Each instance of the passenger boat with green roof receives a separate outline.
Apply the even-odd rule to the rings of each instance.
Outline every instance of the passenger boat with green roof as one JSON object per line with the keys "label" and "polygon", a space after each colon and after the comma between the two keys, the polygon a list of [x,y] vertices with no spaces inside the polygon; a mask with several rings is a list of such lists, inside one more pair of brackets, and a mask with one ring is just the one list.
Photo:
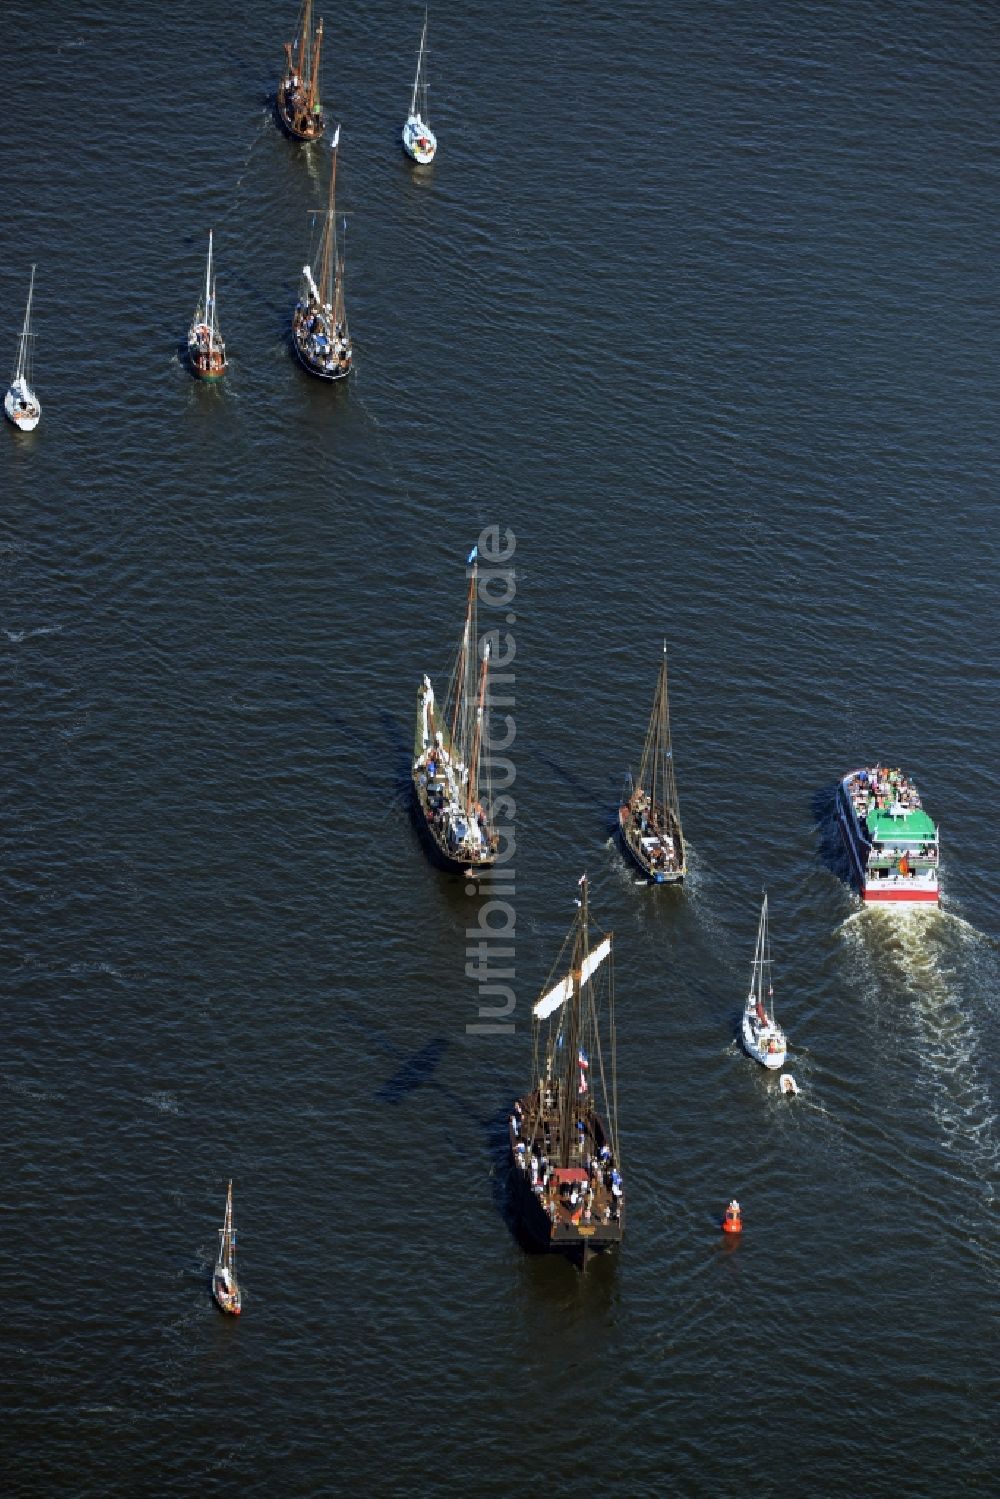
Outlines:
{"label": "passenger boat with green roof", "polygon": [[939,903],[939,829],[925,810],[914,782],[901,771],[877,765],[849,772],[839,783],[836,801],[838,818],[864,902]]}

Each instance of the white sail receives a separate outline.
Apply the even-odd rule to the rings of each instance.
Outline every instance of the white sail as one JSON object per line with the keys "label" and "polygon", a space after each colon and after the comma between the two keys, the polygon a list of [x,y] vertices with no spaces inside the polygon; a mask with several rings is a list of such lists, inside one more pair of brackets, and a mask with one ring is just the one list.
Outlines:
{"label": "white sail", "polygon": [[[563,978],[537,1001],[533,1008],[533,1013],[537,1019],[545,1019],[556,1011],[571,995],[574,975],[570,974]],[[580,969],[580,982],[581,986],[591,977],[601,963],[611,954],[611,940],[610,935],[588,954]]]}
{"label": "white sail", "polygon": [[580,979],[581,985],[589,979],[600,964],[611,954],[611,937],[609,936],[602,941],[598,946],[589,953],[582,965]]}
{"label": "white sail", "polygon": [[557,1010],[569,997],[572,992],[572,974],[564,978],[538,1000],[533,1008],[533,1014],[540,1019],[546,1018]]}

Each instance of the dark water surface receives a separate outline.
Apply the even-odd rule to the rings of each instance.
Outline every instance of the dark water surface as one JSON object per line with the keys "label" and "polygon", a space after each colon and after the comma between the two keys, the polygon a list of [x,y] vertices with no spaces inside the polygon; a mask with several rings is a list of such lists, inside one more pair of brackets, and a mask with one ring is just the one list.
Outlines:
{"label": "dark water surface", "polygon": [[[418,175],[398,150],[422,13],[380,1],[327,17],[326,94],[343,126],[340,178],[357,374],[347,391],[308,380],[289,355],[287,325],[328,158],[280,137],[267,106],[295,6],[16,4],[5,13],[6,118],[28,150],[0,157],[2,337],[12,359],[32,259],[38,261],[36,381],[45,416],[33,438],[0,431],[0,600],[6,793],[2,835],[4,1193],[0,1197],[2,1489],[14,1495],[948,1494],[996,1491],[997,1065],[996,569],[1000,20],[993,4],[920,3],[442,6],[431,13],[431,84],[440,159]],[[405,798],[415,688],[423,670],[441,675],[457,640],[467,548],[492,521],[516,532],[517,1033],[469,1037],[478,997],[463,968],[476,902],[425,864]],[[529,1009],[571,917],[574,879],[587,868],[595,917],[616,932],[621,1129],[630,1200],[626,1245],[586,1273],[523,1254],[502,1217],[504,1112],[529,1074]],[[829,828],[834,777],[877,755],[909,769],[943,828],[945,907],[919,919],[858,911]],[[608,838],[622,772],[639,755],[663,635],[671,647],[673,728],[692,875],[682,895],[638,887]],[[790,1104],[733,1043],[765,881],[771,895],[777,1002],[803,1095]],[[218,391],[194,383],[178,359],[213,226],[231,375]],[[207,1286],[229,1176],[234,1178],[246,1312],[237,1324],[214,1309]],[[743,1243],[722,1243],[716,1219],[734,1192],[747,1214]]]}

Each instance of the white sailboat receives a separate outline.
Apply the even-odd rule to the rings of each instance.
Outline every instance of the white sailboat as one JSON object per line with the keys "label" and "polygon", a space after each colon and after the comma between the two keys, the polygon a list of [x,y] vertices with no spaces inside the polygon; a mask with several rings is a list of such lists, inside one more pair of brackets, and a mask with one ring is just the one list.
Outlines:
{"label": "white sailboat", "polygon": [[425,10],[417,67],[413,89],[410,112],[402,131],[402,145],[407,154],[419,164],[428,164],[433,161],[437,148],[437,140],[427,121],[427,85],[425,60],[426,54],[427,14]]}
{"label": "white sailboat", "polygon": [[226,1209],[223,1227],[220,1231],[220,1246],[213,1275],[212,1288],[214,1298],[223,1311],[233,1315],[241,1315],[241,1295],[235,1272],[235,1259],[236,1237],[233,1221],[232,1198],[232,1181],[228,1186]]}
{"label": "white sailboat", "polygon": [[17,358],[9,387],[4,400],[5,413],[11,422],[22,431],[32,431],[37,426],[41,416],[41,405],[30,384],[33,336],[30,325],[35,265],[32,265],[30,286],[24,322],[19,342]]}
{"label": "white sailboat", "polygon": [[212,274],[213,251],[213,234],[210,230],[204,296],[197,306],[188,334],[188,355],[193,370],[200,378],[211,381],[221,379],[226,372],[227,364],[225,348],[218,321],[215,281]]}
{"label": "white sailboat", "polygon": [[741,1031],[743,1045],[748,1054],[767,1068],[778,1070],[784,1065],[787,1048],[786,1037],[773,1016],[773,986],[771,980],[771,960],[768,927],[768,901],[765,893],[762,904],[755,954],[752,966],[750,984],[743,1015]]}

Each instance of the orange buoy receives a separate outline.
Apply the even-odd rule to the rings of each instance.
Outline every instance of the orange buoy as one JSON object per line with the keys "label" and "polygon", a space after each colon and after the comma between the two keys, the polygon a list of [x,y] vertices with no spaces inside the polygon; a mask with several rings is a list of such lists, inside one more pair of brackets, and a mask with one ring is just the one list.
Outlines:
{"label": "orange buoy", "polygon": [[731,1234],[737,1234],[742,1232],[742,1221],[740,1205],[736,1199],[732,1199],[726,1208],[722,1225],[722,1231]]}

